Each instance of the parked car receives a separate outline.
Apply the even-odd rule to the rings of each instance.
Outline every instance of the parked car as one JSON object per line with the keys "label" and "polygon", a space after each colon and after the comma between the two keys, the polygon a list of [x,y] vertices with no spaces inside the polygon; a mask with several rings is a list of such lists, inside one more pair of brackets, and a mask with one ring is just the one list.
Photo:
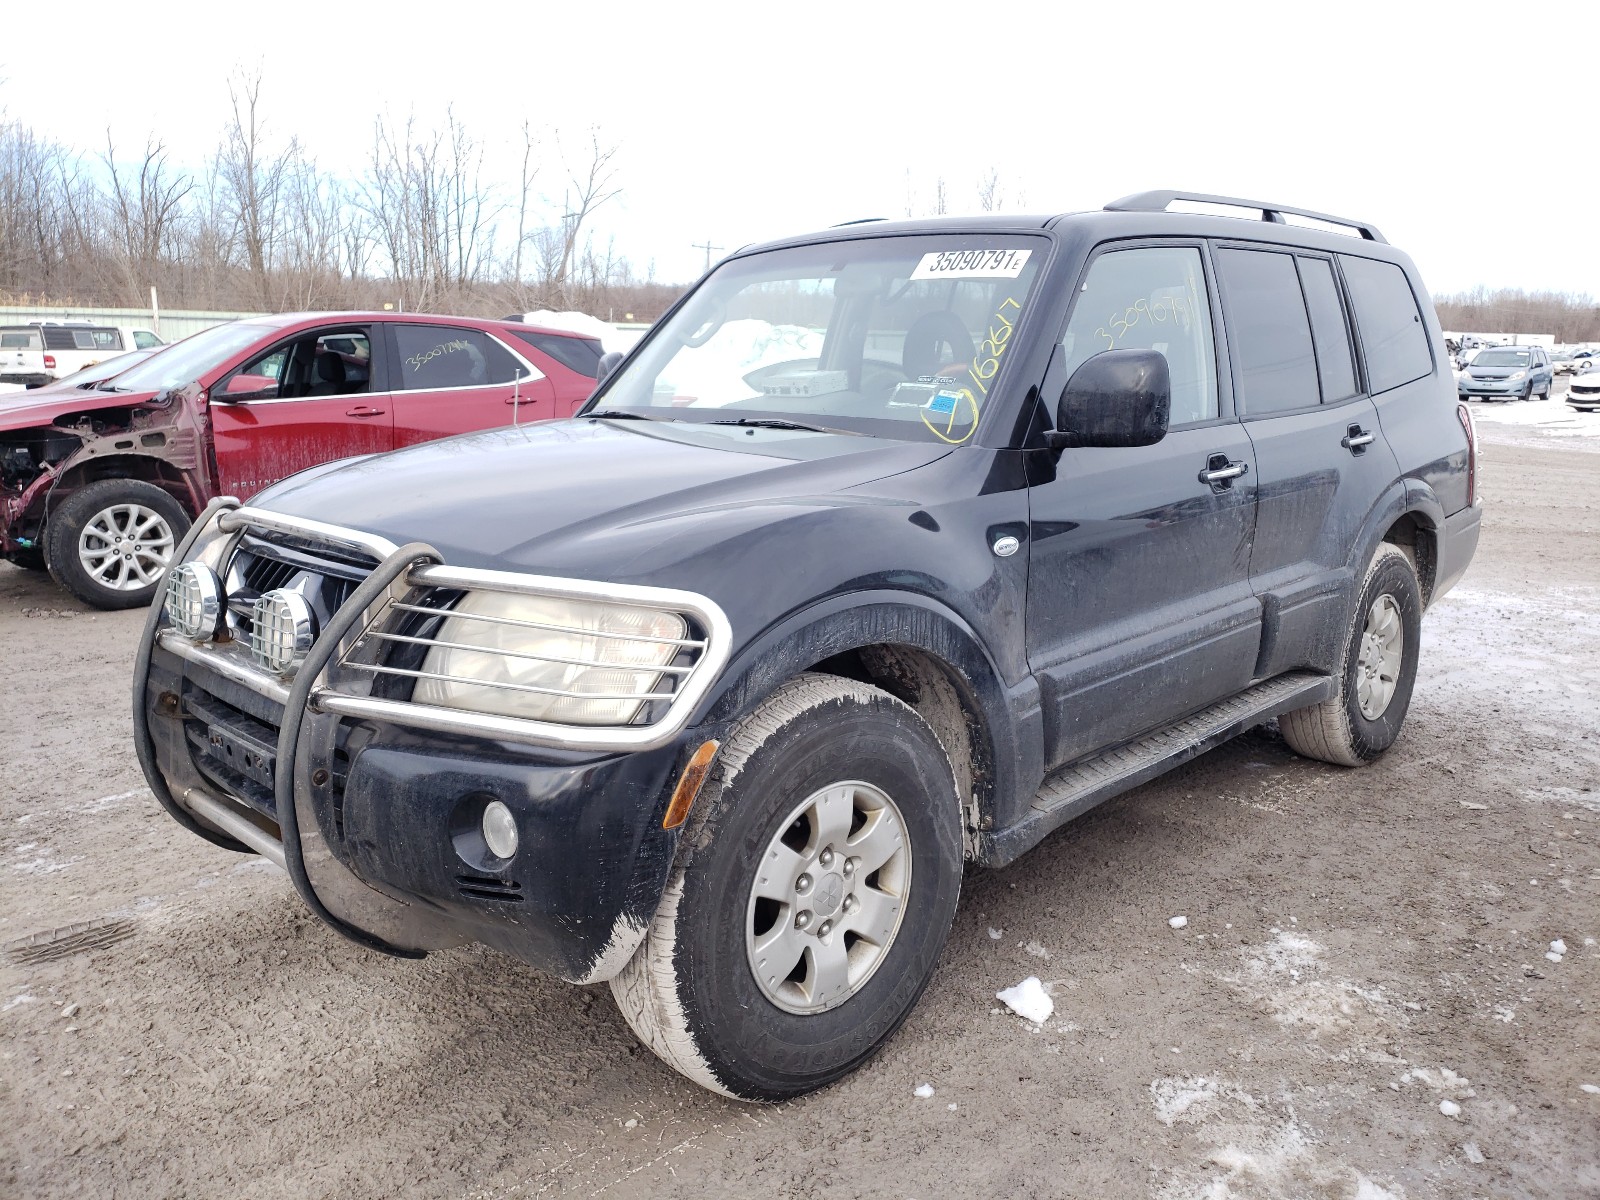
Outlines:
{"label": "parked car", "polygon": [[155,333],[126,326],[105,326],[84,322],[36,322],[0,328],[0,383],[20,384],[30,388],[45,386],[107,357],[135,349],[151,349],[165,344]]}
{"label": "parked car", "polygon": [[[1301,754],[1354,767],[1377,759],[1398,737],[1417,673],[1421,614],[1467,570],[1479,533],[1472,422],[1455,394],[1433,308],[1411,261],[1366,223],[1225,198],[1157,191],[1124,198],[1098,213],[861,224],[742,250],[715,268],[620,363],[608,354],[597,393],[575,419],[485,432],[299,473],[241,506],[216,500],[191,531],[146,626],[135,669],[135,736],[147,780],[175,820],[206,840],[280,864],[314,913],[366,947],[404,956],[476,939],[577,984],[606,981],[642,1043],[693,1081],[743,1100],[775,1100],[828,1084],[864,1063],[904,1020],[931,976],[955,914],[965,863],[1008,864],[1074,816],[1271,717]],[[1233,206],[1256,220],[1167,212],[1178,198]],[[1285,212],[1349,230],[1349,235],[1283,222]]]}
{"label": "parked car", "polygon": [[1459,398],[1464,401],[1471,399],[1549,399],[1553,386],[1554,373],[1548,353],[1541,346],[1499,347],[1480,351],[1467,367],[1456,376]]}
{"label": "parked car", "polygon": [[1600,372],[1577,375],[1569,386],[1566,399],[1566,403],[1577,411],[1592,412],[1600,407]]}
{"label": "parked car", "polygon": [[95,607],[116,608],[148,603],[176,544],[196,514],[216,495],[247,497],[287,475],[337,458],[376,452],[465,431],[570,415],[592,390],[598,350],[583,337],[515,323],[414,314],[291,314],[230,323],[195,335],[93,388],[27,392],[0,399],[0,555],[27,568],[47,568],[71,593]]}
{"label": "parked car", "polygon": [[1569,370],[1571,374],[1580,375],[1586,374],[1600,367],[1600,350],[1592,349],[1585,349],[1574,353]]}

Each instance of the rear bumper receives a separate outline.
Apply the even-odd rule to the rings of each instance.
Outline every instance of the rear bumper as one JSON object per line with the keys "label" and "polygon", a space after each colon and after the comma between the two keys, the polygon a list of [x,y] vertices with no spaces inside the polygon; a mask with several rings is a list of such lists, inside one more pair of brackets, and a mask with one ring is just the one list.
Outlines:
{"label": "rear bumper", "polygon": [[1452,588],[1465,573],[1475,552],[1480,537],[1482,504],[1474,504],[1446,518],[1438,539],[1438,559],[1434,586],[1430,602],[1435,602]]}

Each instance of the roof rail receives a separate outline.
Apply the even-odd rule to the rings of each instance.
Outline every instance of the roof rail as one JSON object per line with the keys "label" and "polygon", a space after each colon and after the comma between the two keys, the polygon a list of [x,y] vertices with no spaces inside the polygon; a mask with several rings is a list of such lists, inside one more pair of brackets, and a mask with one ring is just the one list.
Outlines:
{"label": "roof rail", "polygon": [[838,223],[829,227],[832,228],[841,228],[861,224],[882,222],[888,220],[883,217],[866,217]]}
{"label": "roof rail", "polygon": [[1178,200],[1259,210],[1263,221],[1284,224],[1283,214],[1291,214],[1353,229],[1364,239],[1385,244],[1386,240],[1374,225],[1367,223],[1309,210],[1277,204],[1226,196],[1168,190],[1152,190],[1123,197],[1104,205],[1106,211],[1149,212],[1165,212],[1171,203]]}

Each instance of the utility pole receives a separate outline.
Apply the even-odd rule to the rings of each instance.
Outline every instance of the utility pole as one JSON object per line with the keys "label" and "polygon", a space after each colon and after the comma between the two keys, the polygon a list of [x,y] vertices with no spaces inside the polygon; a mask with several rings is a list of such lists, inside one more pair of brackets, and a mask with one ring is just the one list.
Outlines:
{"label": "utility pole", "polygon": [[711,255],[713,251],[721,251],[724,247],[717,245],[712,245],[709,240],[705,243],[693,243],[694,248],[699,248],[705,250],[705,271],[709,271],[711,260]]}

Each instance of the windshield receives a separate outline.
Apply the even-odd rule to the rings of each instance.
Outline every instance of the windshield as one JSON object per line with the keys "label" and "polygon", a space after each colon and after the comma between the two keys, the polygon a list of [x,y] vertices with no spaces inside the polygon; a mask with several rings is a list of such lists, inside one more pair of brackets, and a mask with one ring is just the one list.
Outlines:
{"label": "windshield", "polygon": [[1493,349],[1482,351],[1473,360],[1473,365],[1481,367],[1526,367],[1530,361],[1530,353],[1526,351]]}
{"label": "windshield", "polygon": [[151,355],[152,351],[137,350],[115,355],[57,380],[58,385],[82,387],[110,378],[128,369]]}
{"label": "windshield", "polygon": [[233,322],[205,330],[167,348],[112,380],[107,390],[122,391],[155,391],[184,386],[239,351],[272,334],[272,328],[239,322]]}
{"label": "windshield", "polygon": [[717,270],[608,386],[594,408],[672,420],[756,423],[783,422],[892,438],[960,444],[972,436],[1005,361],[1013,328],[1028,309],[1030,292],[1049,245],[1044,237],[965,233],[935,236],[866,238],[774,251],[728,262]]}

